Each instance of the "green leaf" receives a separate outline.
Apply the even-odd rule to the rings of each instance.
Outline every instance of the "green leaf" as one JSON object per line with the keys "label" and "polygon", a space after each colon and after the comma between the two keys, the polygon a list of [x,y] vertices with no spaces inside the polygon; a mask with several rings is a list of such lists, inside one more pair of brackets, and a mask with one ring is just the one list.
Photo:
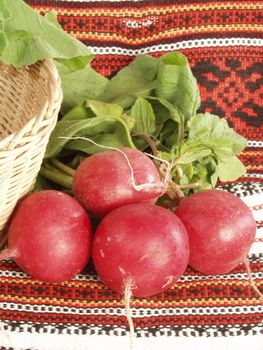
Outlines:
{"label": "green leaf", "polygon": [[131,132],[133,128],[134,124],[134,120],[129,114],[123,113],[120,117],[120,118],[125,124],[130,131]]}
{"label": "green leaf", "polygon": [[233,152],[232,145],[232,141],[228,138],[217,138],[213,139],[211,136],[205,143],[206,145],[212,149],[214,154],[218,160],[222,160],[222,161],[226,160],[230,157],[234,156],[236,154]]}
{"label": "green leaf", "polygon": [[190,182],[193,176],[194,171],[193,168],[193,164],[191,163],[187,163],[189,164],[182,165],[181,167],[183,171],[183,172],[187,178],[188,179],[188,183]]}
{"label": "green leaf", "polygon": [[101,102],[103,101],[97,100],[86,100],[85,103],[86,112],[87,115],[88,113],[94,117],[109,118],[107,117],[117,118],[121,120],[127,127],[130,131],[131,130],[134,124],[134,120],[132,119],[130,115],[123,113],[123,107],[120,105],[113,103]]}
{"label": "green leaf", "polygon": [[164,98],[160,98],[162,97],[158,98],[159,102],[169,111],[170,115],[170,119],[174,120],[175,121],[179,124],[181,124],[183,120],[183,116],[178,109],[178,108]]}
{"label": "green leaf", "polygon": [[133,132],[140,132],[144,133],[151,134],[155,131],[155,117],[152,106],[151,105],[146,99],[139,97],[136,101],[131,110],[131,116],[134,120],[135,122],[133,128]]}
{"label": "green leaf", "polygon": [[172,160],[172,156],[171,152],[161,151],[160,151],[158,155],[158,157],[168,162],[171,162]]}
{"label": "green leaf", "polygon": [[88,100],[87,99],[86,104],[93,112],[96,116],[101,117],[109,116],[116,117],[121,117],[123,110],[123,109],[120,105],[112,103],[108,103],[97,100]]}
{"label": "green leaf", "polygon": [[[107,102],[111,102],[120,103],[123,101],[127,103],[123,104],[128,108],[127,98],[133,96],[138,97],[147,95],[155,86],[155,79],[157,74],[158,64],[158,59],[145,55],[140,55],[130,64],[122,69],[112,78],[99,98],[101,100]],[[133,103],[135,101],[128,99],[129,102]]]}
{"label": "green leaf", "polygon": [[[110,117],[106,118],[96,118],[98,117],[85,120],[63,120],[59,121],[51,135],[45,154],[45,158],[56,157],[64,149],[70,149],[85,152],[90,154],[102,151],[104,146],[111,147],[134,147],[128,130],[125,124],[119,119]],[[72,138],[77,136],[86,137],[100,144],[102,147],[95,146],[87,140],[72,140],[61,138],[60,137]]]}
{"label": "green leaf", "polygon": [[163,127],[158,137],[161,143],[165,143],[169,147],[171,147],[176,144],[178,137],[178,125],[174,120],[170,119],[165,122]]}
{"label": "green leaf", "polygon": [[179,148],[179,156],[175,161],[176,164],[188,164],[206,157],[210,155],[212,152],[210,148],[209,149],[206,145],[195,143],[197,144],[190,143],[184,142],[186,143],[181,144]]}
{"label": "green leaf", "polygon": [[217,143],[216,147],[219,147],[220,142],[227,147],[232,150],[233,154],[235,154],[241,151],[245,148],[247,143],[246,139],[242,136],[236,133],[233,129],[229,127],[226,119],[220,118],[218,116],[208,113],[198,114],[191,119],[188,123],[189,133],[189,137],[190,139],[198,137],[200,138],[213,140],[214,144]]}
{"label": "green leaf", "polygon": [[159,137],[160,142],[165,141],[166,145],[170,148],[176,143],[183,141],[185,132],[185,118],[183,114],[179,111],[177,107],[165,99],[161,97],[150,96],[152,97],[147,97],[153,106],[154,111],[155,115],[156,125],[155,129],[156,131],[155,135]]}
{"label": "green leaf", "polygon": [[157,96],[162,97],[167,100],[178,108],[184,116],[188,119],[195,115],[200,105],[200,96],[198,86],[195,78],[192,73],[186,57],[182,53],[176,52],[172,52],[161,57],[159,67],[156,92]]}
{"label": "green leaf", "polygon": [[84,101],[88,99],[96,99],[103,90],[108,83],[108,79],[104,77],[98,73],[90,67],[86,67],[83,69],[77,70],[73,72],[66,74],[61,75],[62,80],[62,84],[63,94],[64,98],[62,103],[61,112],[64,115],[72,109]]}
{"label": "green leaf", "polygon": [[201,160],[193,163],[193,176],[191,182],[194,183],[198,182],[200,185],[197,190],[202,190],[212,188],[212,184],[211,184],[209,168],[210,162],[210,157],[208,157],[206,158]]}
{"label": "green leaf", "polygon": [[210,176],[210,179],[212,187],[215,188],[218,181],[219,174],[218,173],[218,169],[215,169],[214,173]]}
{"label": "green leaf", "polygon": [[0,55],[7,45],[7,40],[6,35],[1,29],[0,31]]}
{"label": "green leaf", "polygon": [[238,179],[238,178],[246,173],[246,169],[245,167],[239,159],[235,156],[233,156],[226,161],[224,162],[220,162],[218,165],[218,175],[220,180],[223,181],[234,181]]}
{"label": "green leaf", "polygon": [[0,28],[3,28],[3,25],[6,20],[11,18],[11,13],[8,8],[7,5],[7,0],[0,0]]}
{"label": "green leaf", "polygon": [[75,107],[66,114],[64,115],[63,120],[81,120],[90,118],[95,117],[95,115],[90,108],[86,106],[86,102],[85,101],[79,105]]}
{"label": "green leaf", "polygon": [[187,185],[191,183],[193,175],[194,175],[194,168],[192,163],[188,163],[190,164],[185,164],[178,166],[174,167],[172,170],[172,175],[175,182],[181,185]]}
{"label": "green leaf", "polygon": [[90,57],[86,56],[77,56],[79,57],[74,57],[70,59],[56,59],[55,62],[59,73],[62,78],[62,80],[64,76],[70,73],[72,73],[78,70],[81,70],[87,67],[89,67]]}
{"label": "green leaf", "polygon": [[33,38],[31,34],[24,30],[15,30],[7,32],[6,36],[8,41],[19,41],[19,44],[23,45],[23,42],[26,46]]}
{"label": "green leaf", "polygon": [[175,146],[173,150],[175,159],[175,164],[194,164],[194,175],[190,181],[202,181],[202,188],[215,187],[217,180],[226,181],[230,181],[235,180],[245,172],[245,167],[236,156],[237,152],[243,149],[246,144],[246,140],[227,125],[227,121],[209,113],[199,114],[192,117],[188,122],[186,126],[187,130],[187,137],[180,143]]}
{"label": "green leaf", "polygon": [[0,20],[5,21],[2,25],[2,29],[6,35],[7,43],[0,56],[0,60],[8,64],[12,64],[16,67],[20,67],[30,65],[40,60],[51,58],[57,58],[70,59],[74,57],[84,56],[89,62],[93,56],[89,50],[88,47],[62,30],[57,24],[53,14],[44,17],[40,15],[29,6],[23,0],[11,0],[5,1],[1,0],[0,7]]}
{"label": "green leaf", "polygon": [[[136,101],[136,97],[134,96],[130,96],[124,97],[125,96],[121,97],[119,101],[117,101],[120,106],[125,109],[129,109],[135,102]],[[100,97],[101,99],[101,96]]]}
{"label": "green leaf", "polygon": [[56,12],[52,10],[53,11],[50,11],[45,14],[45,18],[49,20],[48,21],[55,25],[57,27],[61,29],[62,28],[59,22],[58,23],[57,14]]}
{"label": "green leaf", "polygon": [[165,122],[169,119],[170,119],[170,113],[164,105],[160,103],[159,99],[149,99],[150,104],[151,103],[155,117],[156,127],[161,129]]}

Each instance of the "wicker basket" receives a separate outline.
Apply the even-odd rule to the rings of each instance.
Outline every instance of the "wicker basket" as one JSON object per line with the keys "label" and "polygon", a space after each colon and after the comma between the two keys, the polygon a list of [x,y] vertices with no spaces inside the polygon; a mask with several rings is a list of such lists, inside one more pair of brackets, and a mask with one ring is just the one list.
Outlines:
{"label": "wicker basket", "polygon": [[62,92],[60,86],[60,80],[55,65],[52,60],[45,60],[24,68],[16,69],[11,66],[0,63],[0,246],[3,241],[3,234],[5,226],[18,200],[32,189],[43,158],[47,143],[51,132],[55,126],[62,98]]}

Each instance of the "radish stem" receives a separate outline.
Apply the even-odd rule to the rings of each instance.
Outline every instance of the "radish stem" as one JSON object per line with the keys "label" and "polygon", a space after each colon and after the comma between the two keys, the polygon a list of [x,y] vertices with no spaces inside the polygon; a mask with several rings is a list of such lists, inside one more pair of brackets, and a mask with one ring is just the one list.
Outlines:
{"label": "radish stem", "polygon": [[131,136],[139,136],[143,137],[149,146],[154,156],[158,156],[159,151],[158,150],[155,143],[152,139],[150,135],[146,133],[140,132],[142,133],[135,133]]}
{"label": "radish stem", "polygon": [[58,170],[52,169],[45,166],[42,166],[39,172],[39,174],[56,183],[60,185],[69,189],[73,188],[72,187],[72,185],[73,177]]}
{"label": "radish stem", "polygon": [[186,184],[185,185],[181,184],[183,185],[179,185],[177,186],[181,189],[193,189],[201,186],[201,183],[197,182],[194,183]]}
{"label": "radish stem", "polygon": [[51,160],[50,158],[50,162],[54,165],[59,169],[65,173],[71,176],[74,176],[75,172],[75,170],[68,166],[63,163],[57,159],[56,158],[52,158]]}

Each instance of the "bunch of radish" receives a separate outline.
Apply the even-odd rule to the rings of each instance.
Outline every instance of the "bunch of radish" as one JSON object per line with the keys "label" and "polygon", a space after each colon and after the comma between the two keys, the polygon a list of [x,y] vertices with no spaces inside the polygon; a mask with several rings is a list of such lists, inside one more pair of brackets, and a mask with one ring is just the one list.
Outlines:
{"label": "bunch of radish", "polygon": [[[205,274],[215,274],[228,273],[242,262],[246,263],[247,255],[256,235],[256,223],[248,207],[238,197],[225,191],[213,189],[197,192],[181,200],[175,211],[156,205],[157,199],[165,194],[169,183],[169,175],[162,180],[152,160],[140,150],[124,148],[111,150],[95,154],[85,159],[77,168],[73,178],[73,189],[74,197],[56,190],[44,190],[30,194],[19,203],[13,214],[8,232],[8,246],[0,255],[0,259],[13,258],[20,267],[32,277],[43,281],[57,283],[71,279],[83,269],[91,257],[100,278],[109,288],[123,294],[127,319],[129,323],[132,349],[134,340],[134,329],[129,307],[131,296],[140,297],[148,297],[168,289],[180,278],[188,265]],[[93,235],[90,216],[99,218],[99,223]],[[251,279],[252,286],[260,294],[256,287]]]}
{"label": "bunch of radish", "polygon": [[[221,190],[204,190],[182,199],[174,212],[153,203],[166,192],[167,184],[162,181],[152,160],[142,152],[136,149],[123,148],[110,150],[95,154],[85,159],[76,170],[73,180],[73,190],[75,198],[57,190],[46,190],[30,194],[19,203],[12,217],[8,233],[8,248],[0,254],[0,259],[11,257],[26,272],[32,277],[48,282],[59,282],[71,279],[84,268],[91,256],[98,274],[106,285],[115,291],[124,292],[128,283],[134,296],[143,297],[153,295],[165,290],[177,281],[184,272],[188,264],[204,274],[217,274],[230,272],[241,262],[245,262],[249,250],[254,240],[256,231],[256,223],[250,211],[243,201],[234,195]],[[93,235],[89,215],[99,217],[100,222]]]}
{"label": "bunch of radish", "polygon": [[[132,335],[133,326],[129,311],[130,296],[141,297],[151,296],[168,289],[179,279],[188,265],[205,274],[220,274],[229,272],[242,262],[246,263],[247,255],[256,235],[256,223],[248,207],[238,197],[225,191],[213,189],[197,192],[181,200],[175,212],[154,204],[168,189],[167,182],[161,179],[152,160],[139,150],[126,148],[111,150],[95,154],[85,159],[77,168],[73,180],[73,191],[75,198],[57,190],[46,190],[30,194],[19,203],[13,215],[8,233],[8,248],[0,254],[0,259],[13,258],[20,267],[32,277],[47,282],[60,282],[69,280],[82,270],[92,256],[96,270],[102,281],[111,289],[123,294],[126,308],[126,313]],[[93,236],[90,219],[91,215],[99,218],[99,223]]]}

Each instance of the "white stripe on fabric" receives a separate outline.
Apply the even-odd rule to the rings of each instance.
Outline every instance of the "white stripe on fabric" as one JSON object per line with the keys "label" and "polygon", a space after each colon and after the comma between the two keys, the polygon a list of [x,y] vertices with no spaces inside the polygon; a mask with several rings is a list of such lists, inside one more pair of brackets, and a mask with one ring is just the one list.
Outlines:
{"label": "white stripe on fabric", "polygon": [[263,147],[263,141],[249,140],[248,139],[248,143],[247,141],[249,147]]}
{"label": "white stripe on fabric", "polygon": [[[132,317],[141,318],[164,316],[172,316],[176,315],[180,317],[180,315],[222,315],[245,314],[263,313],[263,307],[260,301],[258,305],[236,306],[220,306],[198,307],[184,307],[150,308],[131,307]],[[85,308],[70,307],[66,306],[43,305],[1,302],[0,307],[3,310],[30,312],[31,313],[59,314],[98,315],[124,315],[124,308],[119,307]]]}
{"label": "white stripe on fabric", "polygon": [[249,38],[235,37],[233,38],[211,38],[197,39],[184,41],[180,41],[169,44],[168,43],[164,44],[154,45],[145,47],[138,49],[130,49],[114,46],[101,47],[93,46],[89,46],[89,49],[96,55],[103,55],[112,54],[116,55],[137,56],[135,55],[157,52],[171,51],[176,50],[194,48],[211,47],[246,46],[263,46],[263,39],[257,38]]}
{"label": "white stripe on fabric", "polygon": [[243,176],[246,178],[260,178],[258,179],[263,178],[263,174],[257,173],[248,173]]}

